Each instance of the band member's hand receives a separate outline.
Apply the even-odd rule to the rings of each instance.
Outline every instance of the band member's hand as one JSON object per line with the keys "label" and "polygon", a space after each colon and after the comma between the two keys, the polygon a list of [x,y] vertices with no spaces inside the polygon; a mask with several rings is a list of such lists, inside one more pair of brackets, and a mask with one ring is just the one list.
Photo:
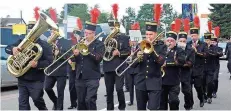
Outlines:
{"label": "band member's hand", "polygon": [[79,50],[77,49],[76,48],[73,52],[75,56],[78,56],[79,54]]}
{"label": "band member's hand", "polygon": [[163,67],[166,67],[166,60],[163,65]]}
{"label": "band member's hand", "polygon": [[141,51],[140,50],[137,54],[137,57],[142,57],[143,56],[143,52]]}
{"label": "band member's hand", "polygon": [[187,67],[189,66],[189,64],[185,64],[182,66]]}
{"label": "band member's hand", "polygon": [[72,62],[69,58],[68,63],[71,64],[72,64]]}
{"label": "band member's hand", "polygon": [[37,61],[32,60],[31,62],[30,60],[30,64],[32,68],[36,68],[37,66]]}
{"label": "band member's hand", "polygon": [[55,50],[54,54],[55,54],[56,57],[59,53],[59,50]]}
{"label": "band member's hand", "polygon": [[13,47],[12,52],[13,50],[13,55],[17,55],[20,51],[21,49],[17,47]]}
{"label": "band member's hand", "polygon": [[120,55],[120,51],[119,53],[118,49],[117,49],[113,51],[113,56]]}

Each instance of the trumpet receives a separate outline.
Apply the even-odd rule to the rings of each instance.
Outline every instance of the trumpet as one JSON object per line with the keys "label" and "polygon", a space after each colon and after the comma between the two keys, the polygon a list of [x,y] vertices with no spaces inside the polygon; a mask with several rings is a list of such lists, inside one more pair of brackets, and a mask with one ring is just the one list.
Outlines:
{"label": "trumpet", "polygon": [[[129,56],[115,69],[116,74],[119,76],[120,76],[126,72],[137,60],[141,59],[142,56],[139,56],[133,59],[133,57],[137,52],[141,50],[141,52],[148,54],[152,54],[150,53],[155,52],[154,49],[153,45],[151,44],[156,44],[157,41],[160,40],[160,36],[162,38],[163,36],[160,35],[164,34],[164,32],[162,32],[151,42],[149,42],[146,40],[141,41],[139,45],[139,48],[138,48]],[[118,72],[119,70],[125,63],[130,64],[120,73]]]}
{"label": "trumpet", "polygon": [[73,54],[58,66],[53,70],[51,71],[52,70],[48,70],[58,61],[68,54],[69,52],[74,50],[77,49],[79,50],[81,54],[85,56],[89,54],[90,52],[88,50],[88,46],[100,36],[103,32],[100,33],[96,35],[96,36],[88,45],[84,44],[84,41],[87,39],[83,38],[81,39],[79,43],[73,46],[67,51],[56,60],[54,62],[44,69],[44,73],[48,76],[49,76],[58,69],[62,66],[70,59],[74,57],[74,54]]}

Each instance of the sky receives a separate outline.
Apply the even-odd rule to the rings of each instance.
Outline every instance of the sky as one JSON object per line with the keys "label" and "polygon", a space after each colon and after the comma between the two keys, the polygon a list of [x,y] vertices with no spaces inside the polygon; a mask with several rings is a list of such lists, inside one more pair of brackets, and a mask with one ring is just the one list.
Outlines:
{"label": "sky", "polygon": [[[138,11],[140,6],[145,3],[171,3],[174,9],[175,10],[179,13],[181,13],[181,3],[190,3],[193,1],[198,4],[198,13],[199,15],[203,13],[207,14],[211,12],[208,10],[209,6],[209,3],[204,0],[179,0],[175,0],[178,1],[177,3],[172,0],[146,0],[126,0],[128,1],[122,0],[75,0],[5,0],[3,4],[2,2],[0,5],[0,17],[5,17],[8,15],[13,18],[17,18],[20,17],[20,10],[22,10],[22,16],[26,23],[34,17],[33,15],[34,11],[33,12],[34,7],[38,6],[41,9],[46,9],[50,7],[56,8],[57,12],[60,12],[65,3],[87,3],[90,7],[96,5],[94,4],[99,4],[100,8],[101,11],[105,11],[110,12],[111,10],[111,5],[114,3],[118,3],[119,5],[119,10],[118,14],[120,20],[124,14],[125,16],[125,9],[130,6],[131,7],[135,8],[136,11]],[[136,1],[134,2],[127,2],[129,1]],[[212,1],[214,0],[209,0]],[[80,2],[83,1],[85,2]]]}

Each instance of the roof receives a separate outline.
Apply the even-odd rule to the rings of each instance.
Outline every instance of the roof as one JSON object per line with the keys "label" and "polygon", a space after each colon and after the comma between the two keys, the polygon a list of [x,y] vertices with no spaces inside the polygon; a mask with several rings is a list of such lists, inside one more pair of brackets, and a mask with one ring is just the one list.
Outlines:
{"label": "roof", "polygon": [[1,27],[4,27],[8,24],[17,24],[21,22],[21,21],[25,24],[26,24],[24,20],[20,18],[1,18]]}

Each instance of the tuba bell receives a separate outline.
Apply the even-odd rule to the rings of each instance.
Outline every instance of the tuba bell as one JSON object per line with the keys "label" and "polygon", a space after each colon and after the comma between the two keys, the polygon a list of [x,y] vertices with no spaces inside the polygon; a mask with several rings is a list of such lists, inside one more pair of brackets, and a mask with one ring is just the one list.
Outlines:
{"label": "tuba bell", "polygon": [[105,48],[105,54],[104,52],[103,60],[108,61],[110,61],[115,57],[112,55],[114,50],[118,49],[118,43],[114,37],[116,37],[116,35],[120,32],[119,27],[114,27],[114,28],[111,32],[106,38],[104,42]]}
{"label": "tuba bell", "polygon": [[37,61],[42,55],[43,50],[41,46],[37,43],[35,43],[43,33],[47,31],[49,29],[57,30],[58,28],[58,27],[52,19],[44,13],[40,11],[39,12],[39,19],[33,28],[26,36],[22,41],[17,47],[21,49],[23,49],[16,55],[10,55],[7,60],[7,68],[10,73],[11,74],[16,77],[19,77],[25,74],[31,67],[32,66],[28,63],[32,60]]}

